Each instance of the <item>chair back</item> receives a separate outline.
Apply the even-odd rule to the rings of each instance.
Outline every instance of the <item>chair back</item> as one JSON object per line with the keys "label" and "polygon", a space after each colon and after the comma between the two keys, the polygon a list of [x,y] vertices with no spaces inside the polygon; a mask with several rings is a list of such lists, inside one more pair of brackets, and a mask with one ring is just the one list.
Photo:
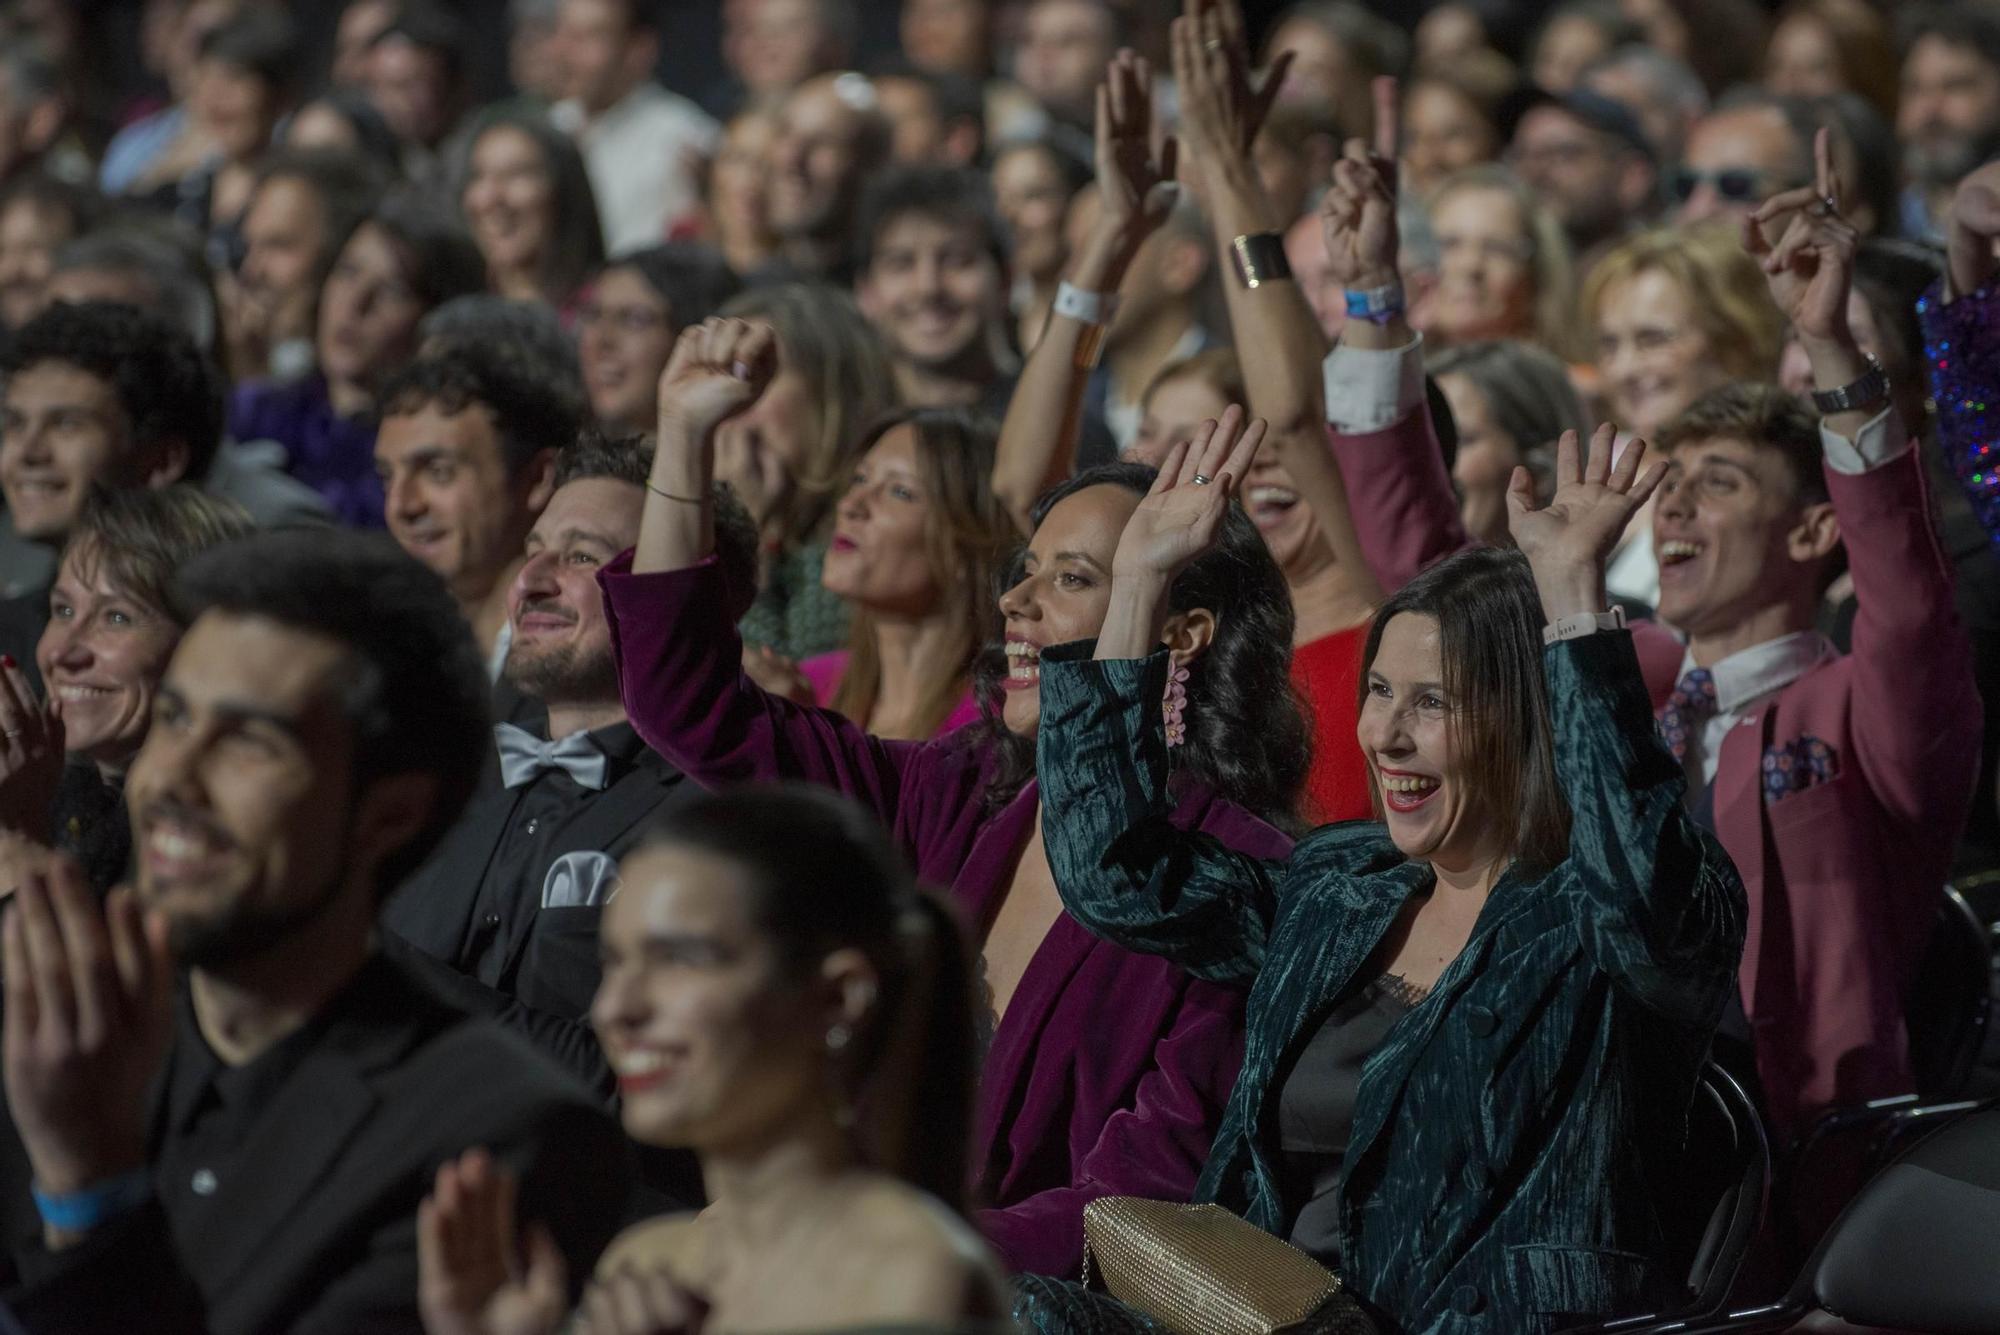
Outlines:
{"label": "chair back", "polygon": [[1930,938],[1906,996],[1906,1020],[1912,1069],[1918,1093],[1925,1099],[1952,1098],[1963,1092],[1984,1039],[1990,1015],[1993,980],[1992,948],[1988,930],[1957,889],[1947,885]]}
{"label": "chair back", "polygon": [[1763,1223],[1771,1182],[1771,1152],[1760,1114],[1741,1084],[1724,1068],[1712,1061],[1705,1063],[1690,1116],[1688,1151],[1688,1233],[1695,1245],[1689,1258],[1687,1315],[1720,1310]]}

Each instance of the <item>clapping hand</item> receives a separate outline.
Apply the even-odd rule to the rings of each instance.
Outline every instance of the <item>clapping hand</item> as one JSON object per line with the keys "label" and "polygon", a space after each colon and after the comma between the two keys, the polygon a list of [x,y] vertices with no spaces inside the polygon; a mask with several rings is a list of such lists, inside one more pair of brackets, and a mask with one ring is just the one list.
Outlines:
{"label": "clapping hand", "polygon": [[1525,467],[1515,467],[1508,489],[1509,528],[1517,546],[1528,559],[1549,621],[1578,613],[1605,611],[1604,564],[1632,517],[1658,488],[1668,468],[1662,461],[1639,473],[1648,447],[1634,438],[1612,464],[1616,430],[1609,422],[1598,427],[1590,443],[1587,460],[1580,458],[1577,432],[1567,430],[1558,441],[1555,494],[1546,507],[1535,508],[1533,479]]}
{"label": "clapping hand", "polygon": [[1395,78],[1381,77],[1373,81],[1375,118],[1373,150],[1359,139],[1349,140],[1333,169],[1332,183],[1321,205],[1330,280],[1352,290],[1368,290],[1399,282],[1397,212],[1398,87]]}
{"label": "clapping hand", "polygon": [[2000,160],[1980,167],[1961,180],[1952,201],[1947,234],[1948,264],[1953,295],[1962,296],[1977,290],[1989,281],[1996,267],[1995,242],[2000,239]]}
{"label": "clapping hand", "polygon": [[660,379],[658,388],[661,441],[678,434],[705,443],[720,424],[746,409],[760,397],[777,374],[777,336],[767,323],[716,317],[682,331]]}
{"label": "clapping hand", "polygon": [[1840,215],[1841,183],[1831,159],[1830,131],[1822,127],[1814,137],[1815,183],[1781,193],[1766,201],[1744,221],[1744,246],[1762,264],[1773,298],[1805,345],[1851,345],[1847,308],[1859,238],[1858,230]]}
{"label": "clapping hand", "polygon": [[539,1223],[529,1228],[525,1253],[516,1238],[517,1181],[512,1173],[493,1162],[486,1151],[475,1149],[439,1167],[432,1193],[418,1206],[418,1305],[427,1335],[549,1335],[559,1327],[567,1308],[565,1262],[549,1231]]}
{"label": "clapping hand", "polygon": [[665,1269],[626,1267],[594,1280],[580,1306],[579,1335],[696,1335],[706,1323],[708,1305],[697,1295],[684,1288]]}
{"label": "clapping hand", "polygon": [[73,859],[46,852],[38,867],[26,869],[8,910],[0,946],[4,948],[4,1067],[8,1102],[39,1188],[54,1194],[74,1193],[145,1167],[146,1091],[162,1065],[172,1036],[174,976],[163,920],[143,915],[131,889],[120,887],[101,905]]}
{"label": "clapping hand", "polygon": [[1136,577],[1170,584],[1177,574],[1214,544],[1238,482],[1246,475],[1266,434],[1266,423],[1260,418],[1245,424],[1243,408],[1232,404],[1218,421],[1206,422],[1192,440],[1175,445],[1162,463],[1152,487],[1123,529],[1113,562],[1114,579]]}

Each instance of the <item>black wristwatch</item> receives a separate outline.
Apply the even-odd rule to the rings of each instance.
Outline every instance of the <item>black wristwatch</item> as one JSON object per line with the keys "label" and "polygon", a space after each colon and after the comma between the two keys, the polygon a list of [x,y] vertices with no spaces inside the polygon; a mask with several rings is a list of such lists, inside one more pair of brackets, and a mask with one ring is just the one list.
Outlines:
{"label": "black wristwatch", "polygon": [[1830,390],[1815,390],[1810,394],[1816,410],[1823,416],[1863,409],[1884,401],[1888,397],[1889,385],[1886,374],[1875,357],[1864,355],[1869,363],[1869,370],[1860,377],[1846,385]]}

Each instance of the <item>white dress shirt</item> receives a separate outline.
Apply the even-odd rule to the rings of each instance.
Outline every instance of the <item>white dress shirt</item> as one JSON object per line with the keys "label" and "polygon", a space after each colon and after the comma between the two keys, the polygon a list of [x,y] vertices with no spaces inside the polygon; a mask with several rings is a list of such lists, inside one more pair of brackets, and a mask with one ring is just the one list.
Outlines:
{"label": "white dress shirt", "polygon": [[674,225],[693,211],[699,201],[694,159],[711,156],[721,133],[715,121],[693,103],[651,82],[639,86],[594,120],[588,119],[581,104],[573,99],[555,104],[549,115],[554,124],[575,140],[585,159],[603,229],[607,253],[612,256],[663,242]]}
{"label": "white dress shirt", "polygon": [[[1715,779],[1724,737],[1764,701],[1823,662],[1839,655],[1833,644],[1816,630],[1795,632],[1733,654],[1711,666],[1717,697],[1717,709],[1697,735],[1691,736],[1685,761],[1691,786],[1690,799]],[[1696,666],[1691,653],[1684,655],[1677,682]]]}

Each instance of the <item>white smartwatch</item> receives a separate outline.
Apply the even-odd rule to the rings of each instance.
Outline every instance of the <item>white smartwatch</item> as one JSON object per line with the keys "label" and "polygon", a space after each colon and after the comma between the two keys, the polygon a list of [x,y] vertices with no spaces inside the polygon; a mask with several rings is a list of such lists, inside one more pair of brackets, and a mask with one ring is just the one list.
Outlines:
{"label": "white smartwatch", "polygon": [[1597,613],[1579,613],[1557,619],[1546,626],[1543,632],[1545,645],[1551,645],[1560,641],[1576,639],[1605,631],[1624,629],[1627,624],[1624,608],[1614,605],[1609,611]]}
{"label": "white smartwatch", "polygon": [[1089,325],[1108,325],[1114,317],[1118,306],[1118,297],[1115,293],[1103,294],[1082,290],[1063,280],[1059,285],[1052,309],[1054,314],[1074,319]]}

